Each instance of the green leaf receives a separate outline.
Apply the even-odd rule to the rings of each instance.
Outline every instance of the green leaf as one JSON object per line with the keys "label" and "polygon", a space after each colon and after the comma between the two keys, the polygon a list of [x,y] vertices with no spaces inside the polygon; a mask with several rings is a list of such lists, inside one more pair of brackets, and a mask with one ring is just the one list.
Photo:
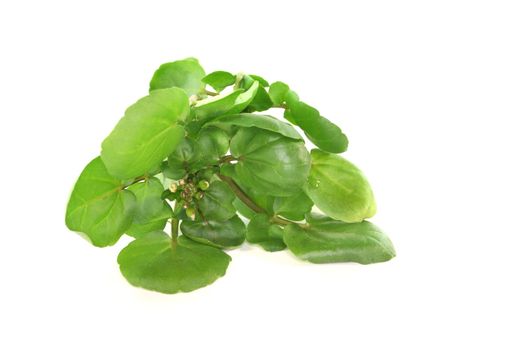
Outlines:
{"label": "green leaf", "polygon": [[283,229],[278,225],[271,223],[269,216],[265,214],[256,214],[251,220],[247,227],[246,240],[251,243],[255,243],[261,245],[266,251],[277,251],[286,249],[286,245],[283,241]]}
{"label": "green leaf", "polygon": [[291,139],[276,133],[252,127],[253,128],[241,128],[232,139],[231,146],[231,153],[239,161],[234,165],[236,178],[244,188],[250,188],[256,192],[274,196],[288,196],[298,191],[306,180],[310,166],[310,157],[302,141]]}
{"label": "green leaf", "polygon": [[232,74],[228,72],[222,71],[215,71],[205,76],[202,80],[205,83],[211,86],[215,91],[220,92],[226,87],[234,84],[237,78]]}
{"label": "green leaf", "polygon": [[304,228],[294,224],[287,225],[284,230],[284,241],[290,250],[301,259],[316,263],[353,262],[368,264],[387,261],[395,257],[395,251],[391,241],[380,229],[369,222],[365,221],[358,223],[347,223],[327,218],[319,222],[310,223],[308,228]]}
{"label": "green leaf", "polygon": [[249,88],[238,96],[233,107],[229,110],[227,114],[236,114],[242,112],[252,101],[255,97],[258,91],[259,87],[259,82],[255,81]]}
{"label": "green leaf", "polygon": [[197,206],[203,216],[206,220],[223,221],[227,220],[236,214],[236,210],[232,203],[235,198],[235,194],[231,190],[228,185],[221,181],[215,181],[211,183],[209,188],[204,192],[204,196],[197,201]]}
{"label": "green leaf", "polygon": [[267,110],[273,106],[273,103],[265,88],[268,87],[268,82],[259,76],[253,75],[245,75],[242,80],[240,86],[245,89],[246,89],[253,85],[254,82],[258,82],[259,84],[257,91],[254,97],[248,106],[243,110],[244,112],[263,111]]}
{"label": "green leaf", "polygon": [[299,221],[305,219],[305,214],[310,212],[312,208],[313,204],[312,200],[301,190],[291,196],[287,197],[276,197],[273,203],[273,213],[295,221]]}
{"label": "green leaf", "polygon": [[142,182],[136,183],[127,188],[136,196],[136,208],[132,225],[126,232],[129,236],[137,237],[152,231],[164,228],[168,219],[172,217],[173,212],[168,203],[161,198],[165,188],[157,178],[149,178]]}
{"label": "green leaf", "polygon": [[226,221],[204,220],[197,219],[196,221],[183,221],[180,228],[182,233],[186,236],[198,242],[221,248],[228,248],[237,246],[244,243],[246,227],[239,217],[236,215]]}
{"label": "green leaf", "polygon": [[278,81],[273,83],[272,83],[269,88],[269,96],[275,106],[277,106],[282,105],[285,100],[286,95],[290,89],[288,85],[282,82]]}
{"label": "green leaf", "polygon": [[187,96],[198,94],[203,91],[205,85],[202,80],[205,76],[205,71],[200,65],[197,59],[193,58],[187,58],[187,59],[175,61],[170,63],[166,63],[161,65],[154,74],[150,82],[150,91],[167,88],[176,87],[183,89],[186,92]]}
{"label": "green leaf", "polygon": [[234,107],[237,99],[243,92],[243,90],[239,89],[223,95],[219,95],[211,97],[201,100],[197,101],[193,108],[196,119],[202,121],[206,121],[211,119],[217,116],[225,114]]}
{"label": "green leaf", "polygon": [[306,135],[316,146],[325,151],[333,153],[340,153],[346,151],[348,147],[348,140],[346,136],[339,127],[332,123],[327,119],[321,116],[316,109],[300,101],[295,101],[290,103],[287,102],[287,105],[290,109],[291,119],[304,131]]}
{"label": "green leaf", "polygon": [[234,125],[244,127],[255,127],[275,132],[287,137],[300,140],[303,140],[300,134],[296,131],[294,127],[287,123],[281,121],[270,115],[263,115],[243,113],[242,114],[228,115],[222,116],[215,119],[206,125]]}
{"label": "green leaf", "polygon": [[198,158],[208,165],[216,163],[222,156],[226,154],[229,148],[230,144],[230,138],[227,132],[221,129],[214,127],[207,127],[200,130],[196,142],[199,150],[200,158]]}
{"label": "green leaf", "polygon": [[259,82],[260,86],[263,87],[269,87],[269,82],[260,76],[252,74],[250,74],[249,77],[258,82]]}
{"label": "green leaf", "polygon": [[132,285],[154,291],[170,294],[181,292],[188,292],[208,285],[224,275],[231,259],[228,255],[219,249],[198,243],[182,236],[177,238],[177,245],[173,244],[171,238],[163,232],[157,231],[149,234],[132,242],[121,251],[118,257],[118,261],[122,274]]}
{"label": "green leaf", "polygon": [[314,149],[312,152],[312,164],[309,176],[304,188],[305,192],[313,201],[316,206],[326,214],[335,219],[350,222],[358,222],[371,217],[376,213],[376,207],[373,192],[368,182],[365,177],[359,169],[347,160],[337,155]]}
{"label": "green leaf", "polygon": [[185,137],[177,146],[173,152],[169,155],[167,165],[163,170],[164,175],[171,179],[177,180],[183,178],[186,174],[191,172],[197,168],[196,164],[199,158],[198,144],[193,139]]}
{"label": "green leaf", "polygon": [[150,95],[141,99],[126,110],[125,114],[108,137],[102,143],[101,157],[110,174],[120,179],[131,179],[145,174],[158,167],[165,158],[173,151],[184,135],[184,128],[179,124],[184,122],[189,112],[188,100],[184,92],[178,88],[152,91]]}
{"label": "green leaf", "polygon": [[124,189],[123,182],[109,175],[105,166],[98,156],[85,167],[75,185],[67,206],[66,219],[66,225],[70,230],[84,233],[93,245],[100,247],[109,246],[115,244],[132,223],[135,206],[135,197],[132,192]]}

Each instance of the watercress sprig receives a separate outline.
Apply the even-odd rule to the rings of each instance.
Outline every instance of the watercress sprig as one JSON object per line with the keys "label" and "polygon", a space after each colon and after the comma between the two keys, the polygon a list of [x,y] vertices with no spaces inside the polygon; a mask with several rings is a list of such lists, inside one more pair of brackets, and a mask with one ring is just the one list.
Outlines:
{"label": "watercress sprig", "polygon": [[[100,156],[89,162],[77,180],[67,206],[66,225],[70,230],[79,232],[97,247],[112,246],[125,234],[135,239],[119,253],[118,260],[122,274],[132,285],[164,293],[188,292],[207,285],[224,275],[231,259],[223,250],[238,247],[246,240],[268,251],[288,249],[299,258],[315,263],[354,262],[365,264],[387,261],[396,256],[392,243],[378,227],[365,220],[376,214],[375,200],[369,183],[357,167],[336,153],[345,152],[349,144],[346,135],[335,125],[306,103],[284,82],[269,83],[261,76],[217,71],[207,74],[196,59],[190,58],[161,65],[150,82],[150,92],[127,109],[115,128],[103,142]],[[285,121],[263,112],[275,108],[281,109]],[[309,151],[298,129],[317,147]],[[163,231],[169,222],[172,237]]]}

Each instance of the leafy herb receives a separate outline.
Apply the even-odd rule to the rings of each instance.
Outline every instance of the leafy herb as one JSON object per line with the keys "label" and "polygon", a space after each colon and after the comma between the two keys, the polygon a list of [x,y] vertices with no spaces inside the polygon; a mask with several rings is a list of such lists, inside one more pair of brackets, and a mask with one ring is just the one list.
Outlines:
{"label": "leafy herb", "polygon": [[[188,292],[207,285],[224,275],[231,259],[222,249],[240,246],[245,240],[271,252],[288,249],[299,258],[315,263],[354,262],[365,264],[387,261],[396,255],[392,243],[378,227],[364,220],[373,216],[376,210],[374,197],[368,181],[357,167],[337,154],[347,150],[348,141],[341,129],[324,117],[314,108],[301,101],[299,97],[287,84],[278,81],[271,84],[260,76],[216,71],[207,75],[196,59],[190,58],[161,65],[150,82],[150,93],[128,108],[114,129],[102,144],[101,155],[90,162],[77,180],[67,206],[66,225],[70,230],[79,232],[97,247],[112,246],[125,234],[135,239],[119,253],[118,260],[122,274],[132,285],[164,293]],[[295,124],[317,148],[309,151]],[[283,120],[260,112],[282,110]],[[171,223],[171,236],[164,232],[167,223]]]}

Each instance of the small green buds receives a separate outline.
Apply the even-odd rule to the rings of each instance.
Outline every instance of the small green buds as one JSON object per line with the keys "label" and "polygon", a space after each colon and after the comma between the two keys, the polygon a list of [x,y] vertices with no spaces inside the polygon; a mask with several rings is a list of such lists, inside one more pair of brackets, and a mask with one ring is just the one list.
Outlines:
{"label": "small green buds", "polygon": [[195,215],[196,213],[195,208],[191,207],[187,207],[189,208],[186,208],[185,212],[188,218],[190,218],[193,222],[195,219]]}
{"label": "small green buds", "polygon": [[204,191],[208,189],[210,185],[209,186],[209,182],[205,180],[201,180],[200,182],[199,180],[198,186],[200,189]]}

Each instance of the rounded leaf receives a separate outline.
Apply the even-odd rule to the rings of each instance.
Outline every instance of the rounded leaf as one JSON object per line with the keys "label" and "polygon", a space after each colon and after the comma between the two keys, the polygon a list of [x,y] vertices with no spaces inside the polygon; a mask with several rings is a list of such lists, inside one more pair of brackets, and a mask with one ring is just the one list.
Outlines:
{"label": "rounded leaf", "polygon": [[256,128],[241,128],[232,139],[231,146],[231,154],[239,160],[234,166],[236,177],[243,187],[249,188],[255,192],[276,196],[288,196],[298,191],[306,180],[310,166],[310,156],[302,141],[291,139],[276,133]]}
{"label": "rounded leaf", "polygon": [[127,188],[136,196],[136,208],[132,225],[127,229],[126,233],[134,237],[139,237],[140,235],[164,228],[168,219],[172,217],[173,213],[172,209],[166,201],[161,198],[165,188],[157,178],[149,178],[142,182],[136,183]]}
{"label": "rounded leaf", "polygon": [[232,203],[235,198],[235,194],[231,190],[228,185],[221,181],[214,181],[204,193],[203,197],[197,201],[197,205],[203,217],[207,220],[225,221],[232,217],[236,214],[236,210]]}
{"label": "rounded leaf", "polygon": [[352,223],[361,221],[374,215],[376,211],[375,199],[371,188],[363,173],[354,165],[345,159],[337,155],[314,149],[312,152],[312,164],[308,180],[304,188],[305,192],[319,209],[332,218]]}
{"label": "rounded leaf", "polygon": [[109,175],[105,166],[101,159],[97,157],[88,164],[82,172],[75,185],[67,206],[66,219],[66,225],[70,230],[84,233],[93,245],[100,247],[114,245],[132,223],[136,204],[135,196],[132,192],[124,189],[123,182]]}
{"label": "rounded leaf", "polygon": [[205,76],[202,80],[205,83],[211,86],[215,91],[219,92],[228,86],[232,85],[236,82],[236,77],[232,74],[228,72],[224,71],[215,71]]}
{"label": "rounded leaf", "polygon": [[271,222],[269,216],[265,214],[255,214],[250,221],[247,227],[246,238],[247,242],[259,244],[264,249],[268,251],[279,251],[287,248],[282,238],[283,236],[283,228]]}
{"label": "rounded leaf", "polygon": [[226,248],[238,246],[244,242],[246,229],[245,225],[239,217],[236,215],[226,221],[220,221],[208,220],[204,221],[199,219],[195,221],[186,220],[182,222],[180,228],[182,233],[186,236],[198,242],[221,248]]}
{"label": "rounded leaf", "polygon": [[288,85],[282,82],[278,81],[273,83],[272,83],[269,88],[269,95],[274,105],[278,106],[282,104],[285,100],[286,95],[290,89]]}
{"label": "rounded leaf", "polygon": [[161,163],[175,148],[184,136],[184,129],[181,125],[185,120],[189,112],[188,100],[184,92],[178,88],[152,91],[150,95],[141,99],[127,109],[124,116],[118,123],[111,133],[102,144],[101,157],[110,174],[120,179],[131,179],[145,174],[158,167]]}
{"label": "rounded leaf", "polygon": [[366,221],[358,223],[347,223],[327,218],[321,222],[309,224],[308,228],[302,228],[294,224],[286,226],[284,230],[284,241],[290,250],[301,259],[316,263],[353,262],[367,264],[387,261],[395,257],[395,250],[389,238],[376,226]]}
{"label": "rounded leaf", "polygon": [[291,196],[285,197],[276,197],[273,203],[273,213],[282,216],[291,220],[300,221],[305,218],[305,214],[310,212],[312,208],[313,204],[312,200],[301,190]]}
{"label": "rounded leaf", "polygon": [[190,96],[202,92],[205,84],[202,81],[205,75],[205,71],[200,65],[197,59],[192,58],[185,59],[163,64],[160,66],[154,74],[150,82],[150,91],[167,88],[176,87],[183,89],[189,97]]}
{"label": "rounded leaf", "polygon": [[291,116],[287,116],[304,131],[306,135],[316,146],[325,151],[335,153],[340,153],[346,151],[348,147],[348,140],[346,136],[339,127],[320,115],[316,109],[300,101],[295,101],[288,104]]}
{"label": "rounded leaf", "polygon": [[198,243],[182,236],[177,238],[177,243],[173,244],[171,238],[163,232],[157,231],[149,234],[132,242],[121,251],[118,257],[121,272],[130,284],[150,290],[170,294],[181,292],[188,292],[210,284],[220,277],[224,275],[231,259],[228,255],[219,249]]}

